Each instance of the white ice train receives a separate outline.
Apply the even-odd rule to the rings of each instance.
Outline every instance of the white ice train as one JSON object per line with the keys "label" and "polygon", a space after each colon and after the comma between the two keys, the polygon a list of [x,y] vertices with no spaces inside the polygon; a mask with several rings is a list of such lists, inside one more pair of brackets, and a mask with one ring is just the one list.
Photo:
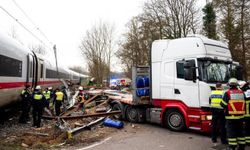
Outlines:
{"label": "white ice train", "polygon": [[58,74],[55,63],[51,63],[51,61],[45,59],[26,48],[17,42],[13,39],[2,33],[0,33],[0,108],[7,105],[20,99],[20,92],[27,84],[34,88],[37,85],[41,85],[43,88],[51,86],[55,88],[61,86],[62,82],[59,80],[60,78],[75,83],[82,82],[80,81],[87,77],[87,76],[70,70],[62,67],[58,67]]}

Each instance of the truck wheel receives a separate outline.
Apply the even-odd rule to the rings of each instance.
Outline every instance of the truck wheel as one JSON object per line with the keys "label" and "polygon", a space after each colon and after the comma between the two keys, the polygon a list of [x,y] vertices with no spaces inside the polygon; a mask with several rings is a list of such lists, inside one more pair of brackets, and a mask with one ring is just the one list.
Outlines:
{"label": "truck wheel", "polygon": [[[112,110],[118,110],[122,111],[122,109],[120,105],[120,104],[117,103],[113,105]],[[116,119],[120,119],[118,120],[122,119],[122,114],[116,114],[118,115],[114,115],[115,120]]]}
{"label": "truck wheel", "polygon": [[165,117],[165,124],[170,130],[175,131],[182,131],[186,128],[185,121],[184,117],[183,116],[178,110],[174,109],[171,109],[167,111]]}
{"label": "truck wheel", "polygon": [[137,123],[139,120],[139,114],[138,109],[135,108],[131,106],[129,106],[126,111],[126,117],[128,120],[129,121],[135,123]]}

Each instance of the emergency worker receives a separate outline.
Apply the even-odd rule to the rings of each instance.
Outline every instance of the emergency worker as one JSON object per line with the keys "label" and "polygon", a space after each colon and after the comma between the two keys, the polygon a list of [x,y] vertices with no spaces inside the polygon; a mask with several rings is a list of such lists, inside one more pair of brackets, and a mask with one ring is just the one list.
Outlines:
{"label": "emergency worker", "polygon": [[86,96],[85,98],[86,95],[83,90],[83,87],[81,86],[78,88],[79,92],[77,96],[78,104],[79,102],[78,107],[77,111],[78,110],[82,110],[84,113],[85,109],[84,111],[85,107],[84,103],[86,100]]}
{"label": "emergency worker", "polygon": [[41,91],[41,87],[40,86],[36,86],[35,90],[32,96],[33,100],[32,98],[33,110],[33,126],[37,127],[37,128],[41,127],[41,123],[42,111],[43,113],[44,106],[46,102],[46,98],[44,96]]}
{"label": "emergency worker", "polygon": [[22,112],[20,117],[19,119],[19,123],[28,123],[26,122],[30,119],[29,116],[31,106],[32,98],[31,90],[30,85],[26,85],[25,87],[26,88],[22,90],[21,95],[22,100],[21,103],[21,108]]}
{"label": "emergency worker", "polygon": [[237,79],[233,78],[231,78],[228,83],[229,84],[229,88],[224,94],[223,99],[221,102],[221,106],[225,109],[226,127],[228,142],[229,146],[228,149],[233,150],[235,150],[238,144],[238,150],[244,150],[245,148],[245,141],[243,125],[243,120],[245,113],[245,105],[244,94],[242,90],[238,89],[237,85]]}
{"label": "emergency worker", "polygon": [[78,89],[79,91],[78,96],[83,96],[84,94],[83,87],[81,85]]}
{"label": "emergency worker", "polygon": [[51,99],[49,105],[50,110],[53,111],[53,102],[54,94],[53,87],[48,87],[49,92],[50,90],[50,95]]}
{"label": "emergency worker", "polygon": [[220,104],[222,100],[224,92],[223,91],[221,83],[217,83],[216,86],[216,90],[213,90],[211,93],[209,101],[211,107],[212,115],[212,134],[211,139],[213,143],[216,143],[217,141],[217,137],[218,135],[217,130],[218,126],[220,128],[221,136],[221,142],[222,144],[226,144],[227,143],[226,138],[226,134],[225,121],[226,123],[224,111]]}
{"label": "emergency worker", "polygon": [[64,97],[63,91],[62,93],[57,87],[54,97],[54,102],[55,106],[56,116],[59,116],[61,112],[61,109],[60,109],[62,105]]}
{"label": "emergency worker", "polygon": [[245,122],[245,133],[246,145],[250,146],[250,81],[247,82],[243,81],[239,83],[240,85],[241,90],[243,90],[245,95],[246,107],[246,112],[244,120]]}
{"label": "emergency worker", "polygon": [[51,93],[48,89],[47,87],[43,92],[44,97],[45,95],[46,100],[45,107],[47,107],[49,110],[49,106],[51,97]]}

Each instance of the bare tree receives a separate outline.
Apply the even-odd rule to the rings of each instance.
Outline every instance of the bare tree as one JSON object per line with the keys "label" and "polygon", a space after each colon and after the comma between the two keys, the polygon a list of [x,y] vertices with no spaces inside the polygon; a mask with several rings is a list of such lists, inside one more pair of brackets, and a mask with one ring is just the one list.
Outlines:
{"label": "bare tree", "polygon": [[249,29],[250,23],[250,1],[244,0],[215,0],[213,1],[217,9],[218,16],[221,16],[220,21],[219,19],[220,25],[220,29],[224,38],[228,40],[228,42],[229,48],[232,54],[233,60],[238,61],[243,66],[244,78],[248,80],[250,73],[250,69],[246,66],[249,64],[250,60],[249,52],[250,46],[250,27]]}
{"label": "bare tree", "polygon": [[131,67],[138,65],[148,65],[149,61],[150,51],[151,45],[154,40],[167,38],[168,39],[183,37],[187,36],[187,34],[196,32],[198,24],[198,9],[196,9],[196,0],[191,1],[189,0],[150,0],[143,4],[143,13],[137,16],[132,18],[129,22],[127,26],[128,30],[124,35],[124,40],[120,42],[120,47],[117,53],[117,57],[119,57],[121,61],[126,67],[125,71],[127,72],[130,77],[131,74]]}
{"label": "bare tree", "polygon": [[96,78],[97,83],[102,83],[103,79],[109,77],[110,70],[111,58],[113,54],[113,49],[114,39],[113,34],[114,36],[114,27],[107,23],[100,22],[98,25],[96,25],[91,29],[87,31],[84,37],[81,42],[80,47],[82,53],[86,58],[88,62],[88,67],[90,75]]}

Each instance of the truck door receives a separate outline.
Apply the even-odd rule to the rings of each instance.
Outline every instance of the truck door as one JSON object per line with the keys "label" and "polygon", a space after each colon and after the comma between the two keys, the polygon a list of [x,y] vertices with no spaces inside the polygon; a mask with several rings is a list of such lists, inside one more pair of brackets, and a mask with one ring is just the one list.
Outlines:
{"label": "truck door", "polygon": [[[182,60],[176,60],[175,67],[175,76],[174,91],[175,99],[183,101],[188,107],[198,107],[200,106],[199,95],[199,82],[197,78],[195,81],[185,80],[184,77],[184,61]],[[198,66],[197,65],[197,63],[195,59],[189,59],[191,60],[186,60],[191,62],[196,65],[194,67]]]}

